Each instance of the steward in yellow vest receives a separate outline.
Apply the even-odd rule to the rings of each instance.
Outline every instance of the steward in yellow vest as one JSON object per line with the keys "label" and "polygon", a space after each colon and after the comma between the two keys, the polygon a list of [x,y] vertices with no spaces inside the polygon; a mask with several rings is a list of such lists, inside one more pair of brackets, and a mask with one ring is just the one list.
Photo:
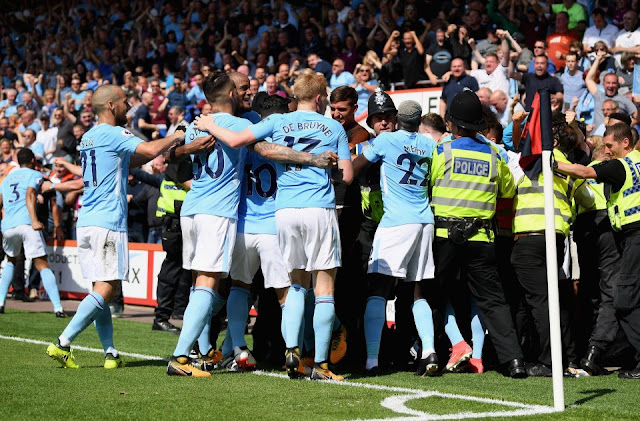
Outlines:
{"label": "steward in yellow vest", "polygon": [[[532,180],[526,175],[519,185],[514,204],[515,215],[513,229],[515,241],[511,258],[511,262],[521,285],[525,291],[525,298],[534,318],[540,341],[540,352],[537,363],[527,369],[529,376],[551,377],[550,329],[549,320],[546,260],[544,201],[544,178],[542,173]],[[573,192],[577,194],[576,200],[585,206],[591,206],[593,199],[583,180],[576,181],[572,178],[560,173],[554,173],[553,180],[557,259],[560,280],[559,284],[561,309],[560,316],[565,360],[577,364],[570,328],[570,318],[567,304],[571,296],[571,284],[566,278],[562,270],[565,253],[565,240],[568,235],[572,216]],[[553,122],[554,140],[555,145],[553,156],[555,162],[569,163],[566,156],[577,146],[577,137],[575,131],[565,122]],[[580,189],[574,189],[574,185],[580,185]]]}
{"label": "steward in yellow vest", "polygon": [[423,293],[434,306],[442,307],[446,300],[436,296],[440,286],[452,299],[456,293],[453,286],[458,270],[466,273],[470,289],[494,344],[500,363],[505,365],[509,376],[516,378],[527,377],[511,316],[497,272],[495,249],[493,244],[494,230],[492,222],[498,196],[511,197],[515,191],[515,183],[506,163],[494,147],[476,135],[486,127],[481,104],[476,94],[468,89],[454,96],[447,111],[446,119],[454,139],[438,146],[434,155],[431,174],[432,202],[436,223],[436,236],[434,250],[436,266],[436,284],[434,288],[428,287]]}
{"label": "steward in yellow vest", "polygon": [[[640,355],[640,152],[634,150],[633,136],[630,127],[624,123],[617,123],[608,127],[604,133],[605,153],[613,159],[590,167],[558,162],[557,171],[576,177],[595,179],[610,186],[611,193],[607,205],[612,228],[620,233],[616,238],[622,251],[619,270],[614,276],[612,301],[615,314],[629,341],[637,351],[636,355]],[[640,379],[640,364],[633,369],[620,371],[619,378]],[[597,363],[597,355],[592,359]]]}

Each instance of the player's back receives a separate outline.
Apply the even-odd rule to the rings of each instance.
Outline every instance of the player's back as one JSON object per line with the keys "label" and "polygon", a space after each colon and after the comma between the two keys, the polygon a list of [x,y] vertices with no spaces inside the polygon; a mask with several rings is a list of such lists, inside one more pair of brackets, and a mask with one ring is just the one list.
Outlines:
{"label": "player's back", "polygon": [[[338,154],[339,159],[350,159],[348,141],[344,129],[338,122],[311,111],[298,111],[291,113],[269,116],[278,120],[273,123],[273,142],[293,148],[294,150],[318,154],[328,151]],[[278,194],[276,198],[276,208],[307,208],[311,207],[330,208],[335,208],[335,195],[330,175],[331,170],[310,166],[282,164],[277,163],[276,167],[278,171]]]}
{"label": "player's back", "polygon": [[28,212],[26,204],[26,192],[29,187],[36,188],[42,176],[40,172],[27,168],[16,168],[10,172],[2,182],[1,188],[4,213],[1,225],[3,232],[21,225],[31,225],[31,218]]}
{"label": "player's back", "polygon": [[254,234],[276,234],[275,225],[275,201],[277,189],[277,175],[274,163],[253,152],[248,152],[245,159],[244,172],[241,191],[241,197],[238,214],[238,232],[242,232]]}
{"label": "player's back", "polygon": [[391,133],[383,133],[374,140],[371,148],[382,162],[380,176],[381,187],[383,194],[384,215],[379,226],[393,226],[411,223],[434,223],[434,218],[429,205],[428,192],[428,185],[432,158],[436,143],[433,139],[418,133],[401,130]]}
{"label": "player's back", "polygon": [[143,141],[124,128],[103,123],[94,127],[83,135],[79,148],[83,175],[84,189],[82,204],[79,214],[77,226],[97,226],[117,231],[127,231],[127,185],[128,181],[130,157],[135,151],[137,146]]}
{"label": "player's back", "polygon": [[[190,190],[187,194],[181,209],[181,216],[190,216],[198,214],[206,214],[237,219],[241,185],[246,148],[234,149],[217,140],[211,150],[192,154],[193,168],[193,178]],[[248,120],[233,116],[227,113],[215,113],[207,116],[214,119],[215,123],[221,127],[240,132],[251,124]],[[208,132],[195,129],[193,123],[188,127],[185,137],[187,144],[200,137],[209,136]]]}

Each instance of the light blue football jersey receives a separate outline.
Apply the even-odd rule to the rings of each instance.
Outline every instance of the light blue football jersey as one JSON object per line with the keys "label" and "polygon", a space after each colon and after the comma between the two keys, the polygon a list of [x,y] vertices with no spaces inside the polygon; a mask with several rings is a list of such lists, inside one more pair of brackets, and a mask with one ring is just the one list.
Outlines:
{"label": "light blue football jersey", "polygon": [[127,194],[127,187],[129,171],[130,156],[135,153],[136,148],[143,141],[124,128],[103,123],[93,127],[87,132],[83,136],[79,146],[81,164],[83,173],[84,191],[82,198],[82,206],[79,212],[77,227],[96,226],[116,231],[123,232],[127,231],[127,215],[128,211]]}
{"label": "light blue football jersey", "polygon": [[434,216],[429,205],[428,186],[433,152],[437,145],[433,139],[418,133],[412,133],[402,130],[391,133],[382,133],[372,141],[371,146],[365,149],[363,153],[366,159],[372,162],[382,161],[380,179],[383,201],[384,213],[379,226],[386,227],[419,223],[434,223]]}
{"label": "light blue football jersey", "polygon": [[[193,168],[193,178],[190,189],[186,196],[181,209],[181,216],[190,216],[198,214],[205,214],[236,219],[238,218],[238,208],[240,200],[240,192],[246,148],[233,149],[218,140],[211,151],[192,154]],[[240,132],[251,124],[248,120],[233,116],[227,113],[214,113],[205,117],[212,118],[218,126],[229,129],[236,132]],[[185,137],[187,144],[200,137],[207,136],[208,132],[195,129],[193,123],[188,127]]]}
{"label": "light blue football jersey", "polygon": [[39,182],[43,176],[40,172],[27,168],[16,168],[9,173],[2,183],[1,187],[4,216],[1,223],[1,228],[3,232],[21,225],[31,225],[31,218],[27,209],[26,202],[26,192],[29,187],[36,189]]}
{"label": "light blue football jersey", "polygon": [[246,157],[241,192],[241,196],[238,214],[238,222],[237,231],[249,234],[276,234],[275,217],[275,204],[277,188],[277,174],[275,165],[272,161],[266,160],[256,153],[248,152]]}
{"label": "light blue football jersey", "polygon": [[[341,161],[350,159],[348,141],[345,131],[338,122],[311,111],[297,111],[292,113],[282,114],[273,114],[261,122],[249,127],[257,139],[263,139],[272,136],[271,142],[290,147],[295,150],[317,154],[327,151],[332,151],[336,153]],[[332,183],[330,178],[331,170],[317,167],[276,163],[278,190],[276,198],[276,209],[291,208],[335,208],[335,195]]]}

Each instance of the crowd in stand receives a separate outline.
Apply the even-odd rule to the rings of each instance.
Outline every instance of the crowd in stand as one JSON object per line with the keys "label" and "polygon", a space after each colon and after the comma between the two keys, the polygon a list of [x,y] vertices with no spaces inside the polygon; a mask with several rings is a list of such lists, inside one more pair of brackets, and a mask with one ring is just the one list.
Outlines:
{"label": "crowd in stand", "polygon": [[[118,1],[90,0],[59,2],[49,8],[44,3],[24,1],[20,9],[0,15],[0,66],[2,93],[0,100],[0,177],[16,166],[16,150],[31,147],[46,178],[56,182],[77,178],[78,142],[95,121],[90,97],[103,84],[117,84],[124,89],[132,106],[128,114],[128,129],[149,142],[172,133],[180,124],[211,112],[202,88],[203,79],[216,69],[248,75],[255,106],[260,96],[275,95],[291,98],[293,82],[307,68],[324,75],[331,90],[348,84],[358,92],[357,117],[366,112],[368,100],[378,87],[393,89],[442,86],[439,113],[443,118],[454,96],[466,88],[473,90],[499,120],[502,142],[508,150],[514,147],[512,140],[532,109],[536,91],[549,88],[553,111],[565,113],[567,121],[581,130],[589,147],[597,148],[608,125],[619,120],[638,130],[639,93],[634,94],[634,65],[640,55],[637,1],[556,1],[512,0],[468,1],[390,0],[273,1]],[[160,243],[161,221],[155,216],[159,189],[129,176],[129,242]],[[57,192],[57,205],[63,210],[62,227],[54,226],[46,201],[39,208],[49,236],[60,228],[65,238],[74,238],[74,220],[82,200],[81,191]],[[151,174],[162,174],[167,165],[160,156],[145,168]],[[38,280],[33,274],[26,299],[35,298]],[[23,282],[17,274],[16,286]]]}

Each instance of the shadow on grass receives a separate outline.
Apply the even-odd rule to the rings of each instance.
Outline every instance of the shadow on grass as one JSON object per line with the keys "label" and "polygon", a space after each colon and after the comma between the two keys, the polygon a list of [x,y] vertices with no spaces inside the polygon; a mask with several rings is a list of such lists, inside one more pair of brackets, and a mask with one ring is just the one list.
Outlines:
{"label": "shadow on grass", "polygon": [[155,360],[137,360],[133,361],[127,361],[126,363],[126,367],[166,367],[167,365],[167,361]]}
{"label": "shadow on grass", "polygon": [[606,388],[608,389],[597,389],[581,391],[580,393],[587,396],[583,398],[576,401],[569,406],[577,406],[581,405],[585,403],[609,394],[616,392],[618,390]]}

